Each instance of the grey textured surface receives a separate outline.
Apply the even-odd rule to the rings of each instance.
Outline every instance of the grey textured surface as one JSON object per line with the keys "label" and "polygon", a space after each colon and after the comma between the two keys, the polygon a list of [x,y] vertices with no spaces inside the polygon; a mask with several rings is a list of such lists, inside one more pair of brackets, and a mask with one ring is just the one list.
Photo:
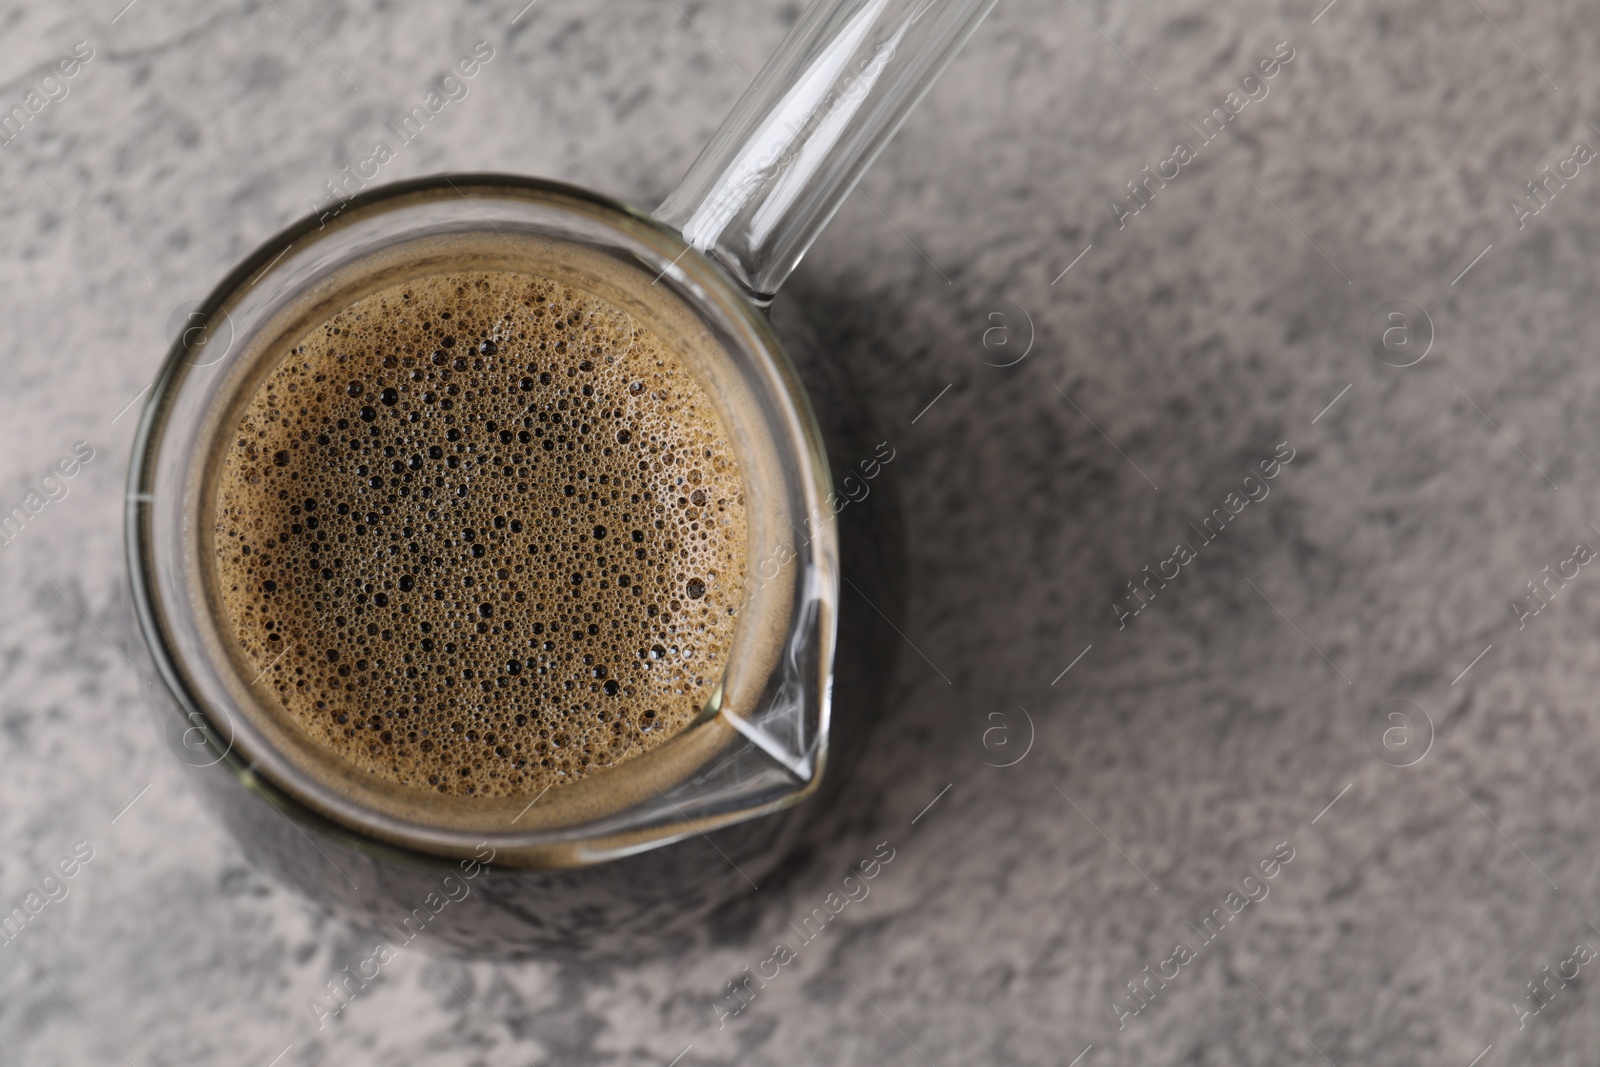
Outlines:
{"label": "grey textured surface", "polygon": [[[853,815],[801,871],[680,956],[621,968],[469,965],[405,953],[340,1018],[318,1031],[305,1002],[370,942],[248,870],[139,709],[146,685],[115,648],[134,649],[120,544],[121,487],[138,395],[161,361],[170,315],[288,221],[479,39],[496,57],[383,177],[483,168],[561,177],[648,206],[669,188],[797,14],[795,4],[540,0],[456,5],[260,3],[98,0],[0,9],[0,105],[19,103],[42,68],[88,40],[96,56],[0,155],[0,503],[9,510],[81,439],[92,460],[0,553],[0,910],[10,910],[81,840],[95,856],[0,952],[0,1062],[81,1064],[398,1064],[1010,1064],[1121,1064],[1440,1064],[1590,1063],[1600,1027],[1589,967],[1518,1027],[1527,984],[1600,937],[1600,736],[1593,709],[1600,583],[1587,568],[1520,631],[1509,603],[1596,531],[1600,328],[1589,311],[1600,230],[1600,173],[1586,165],[1523,230],[1507,202],[1581,140],[1600,146],[1600,25],[1586,4],[1428,3],[1296,2],[1003,3],[887,150],[782,296],[849,361],[899,458],[887,469],[907,515],[912,585],[892,711],[852,787]],[[883,839],[898,850],[878,881],[721,1031],[716,1002]],[[1283,441],[1295,460],[1123,630],[1111,605]],[[1282,41],[1295,58],[1123,229],[1110,205]],[[1283,841],[1294,860],[1135,1017],[1126,983],[1153,969]],[[1368,315],[1389,299],[1412,299],[1430,313],[1438,338],[1418,365],[1385,366],[1365,341]],[[1376,758],[1368,720],[1392,699],[1405,699],[1432,749],[1409,768]]]}

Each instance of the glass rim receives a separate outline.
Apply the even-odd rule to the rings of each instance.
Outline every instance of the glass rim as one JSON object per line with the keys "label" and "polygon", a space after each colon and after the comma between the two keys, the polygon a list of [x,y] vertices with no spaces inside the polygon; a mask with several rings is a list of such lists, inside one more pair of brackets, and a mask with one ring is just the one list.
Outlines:
{"label": "glass rim", "polygon": [[[770,800],[736,808],[665,820],[641,827],[585,833],[584,825],[541,830],[480,832],[390,821],[379,831],[335,817],[263,771],[262,762],[245,756],[232,743],[238,727],[230,723],[225,745],[208,698],[196,689],[185,666],[193,659],[173,641],[172,621],[179,617],[156,576],[153,493],[158,456],[175,400],[198,365],[185,358],[194,347],[187,331],[173,340],[143,406],[130,454],[124,529],[133,605],[140,629],[169,696],[195,725],[216,757],[243,785],[291,819],[306,822],[346,843],[412,862],[448,864],[485,841],[514,866],[554,868],[585,865],[646,850],[793,806],[816,792],[824,772],[830,736],[831,686],[839,580],[836,525],[828,508],[810,540],[831,587],[821,626],[823,674],[820,684],[812,772],[794,790]],[[416,195],[520,194],[554,208],[597,219],[610,229],[645,246],[693,284],[678,294],[701,314],[706,303],[732,315],[756,342],[745,347],[775,374],[780,393],[797,418],[801,448],[785,450],[798,461],[798,479],[808,500],[825,501],[832,496],[831,477],[809,397],[764,313],[765,300],[739,284],[718,262],[686,243],[674,229],[627,205],[578,186],[534,177],[494,173],[448,173],[375,186],[343,201],[333,211],[307,215],[265,240],[217,283],[189,318],[206,325],[248,285],[254,285],[309,236],[406,207],[405,198]],[[352,797],[335,809],[361,812],[369,826],[386,819]],[[270,743],[254,737],[260,748],[283,760]],[[766,748],[740,729],[755,747]]]}

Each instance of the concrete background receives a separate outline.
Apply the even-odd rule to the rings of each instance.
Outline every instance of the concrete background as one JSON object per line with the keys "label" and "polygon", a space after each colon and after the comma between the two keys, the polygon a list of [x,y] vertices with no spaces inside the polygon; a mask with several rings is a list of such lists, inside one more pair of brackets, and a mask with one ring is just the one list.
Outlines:
{"label": "concrete background", "polygon": [[[340,1017],[319,1031],[305,1002],[371,941],[261,878],[208,816],[145,714],[121,556],[121,489],[140,392],[160,364],[172,315],[305,206],[480,39],[496,57],[383,176],[485,168],[560,177],[649,207],[668,190],[797,14],[795,3],[539,0],[455,4],[99,0],[0,8],[0,104],[20,103],[42,70],[87,40],[95,56],[0,154],[0,505],[18,504],[80,440],[95,456],[0,554],[0,905],[14,907],[82,840],[94,857],[0,954],[0,1060],[31,1064],[753,1064],[1430,1064],[1588,1064],[1600,1032],[1589,966],[1531,1016],[1526,985],[1600,940],[1600,738],[1593,712],[1600,583],[1586,568],[1520,628],[1511,602],[1585,543],[1599,547],[1600,326],[1589,312],[1600,244],[1600,173],[1586,165],[1522,229],[1509,201],[1600,133],[1600,22],[1577,0],[1521,8],[1505,2],[1002,2],[842,210],[781,296],[849,364],[898,458],[885,472],[905,508],[911,583],[892,709],[851,787],[849,811],[795,875],[707,929],[693,952],[622,967],[464,964],[406,952]],[[882,840],[897,852],[872,889],[721,1031],[712,1005]],[[1283,41],[1295,58],[1122,229],[1111,203]],[[1284,441],[1295,459],[1123,629],[1112,605]],[[1127,990],[1230,894],[1269,887],[1142,1008]],[[1397,368],[1375,357],[1366,324],[1381,303],[1404,299],[1423,307],[1437,336],[1421,363]],[[1283,842],[1294,858],[1268,883],[1242,881]]]}

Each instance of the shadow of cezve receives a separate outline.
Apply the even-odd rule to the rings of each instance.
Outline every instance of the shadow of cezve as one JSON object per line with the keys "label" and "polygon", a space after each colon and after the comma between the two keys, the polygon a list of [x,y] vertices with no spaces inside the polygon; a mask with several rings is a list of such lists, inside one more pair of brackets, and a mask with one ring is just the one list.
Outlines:
{"label": "shadow of cezve", "polygon": [[[823,852],[840,796],[858,769],[861,750],[883,712],[900,640],[885,619],[903,616],[907,592],[905,538],[894,481],[879,474],[866,498],[846,504],[838,515],[842,571],[856,588],[844,585],[839,606],[829,760],[817,795],[792,808],[631,856],[583,868],[545,872],[468,865],[467,870],[355,844],[307,811],[296,811],[294,822],[220,765],[202,770],[196,780],[251,861],[270,875],[393,948],[415,947],[437,954],[483,959],[543,959],[574,963],[643,958],[683,950],[719,928],[725,936],[752,925],[780,886],[804,876],[811,857]],[[873,453],[880,441],[842,358],[824,349],[802,311],[782,301],[773,307],[774,323],[807,388],[820,424],[836,484]]]}

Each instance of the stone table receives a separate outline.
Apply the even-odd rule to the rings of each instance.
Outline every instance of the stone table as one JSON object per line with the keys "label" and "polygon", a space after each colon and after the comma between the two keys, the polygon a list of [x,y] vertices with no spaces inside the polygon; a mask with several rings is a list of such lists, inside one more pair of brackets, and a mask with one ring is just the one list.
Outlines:
{"label": "stone table", "polygon": [[[901,510],[909,579],[891,702],[839,809],[787,877],[703,931],[691,951],[619,965],[464,963],[407,951],[349,1008],[319,1030],[306,1002],[371,940],[265,880],[209,817],[151,723],[121,550],[121,491],[139,401],[183,312],[239,259],[297,217],[480,40],[494,58],[382,175],[494,169],[563,178],[650,207],[670,188],[800,10],[795,2],[500,0],[454,4],[71,0],[0,11],[0,111],[10,112],[64,59],[71,69],[0,149],[1,510],[39,505],[0,549],[0,912],[57,887],[0,954],[0,1061],[33,1064],[773,1065],[1588,1064],[1600,1025],[1585,959],[1600,943],[1600,734],[1593,712],[1600,582],[1584,565],[1600,542],[1600,327],[1585,309],[1598,281],[1600,28],[1580,3],[1218,3],[1007,0],[992,15],[853,195],[779,298],[779,322],[808,322],[897,453],[866,506]],[[896,851],[874,887],[720,1030],[718,999],[882,841]]]}

